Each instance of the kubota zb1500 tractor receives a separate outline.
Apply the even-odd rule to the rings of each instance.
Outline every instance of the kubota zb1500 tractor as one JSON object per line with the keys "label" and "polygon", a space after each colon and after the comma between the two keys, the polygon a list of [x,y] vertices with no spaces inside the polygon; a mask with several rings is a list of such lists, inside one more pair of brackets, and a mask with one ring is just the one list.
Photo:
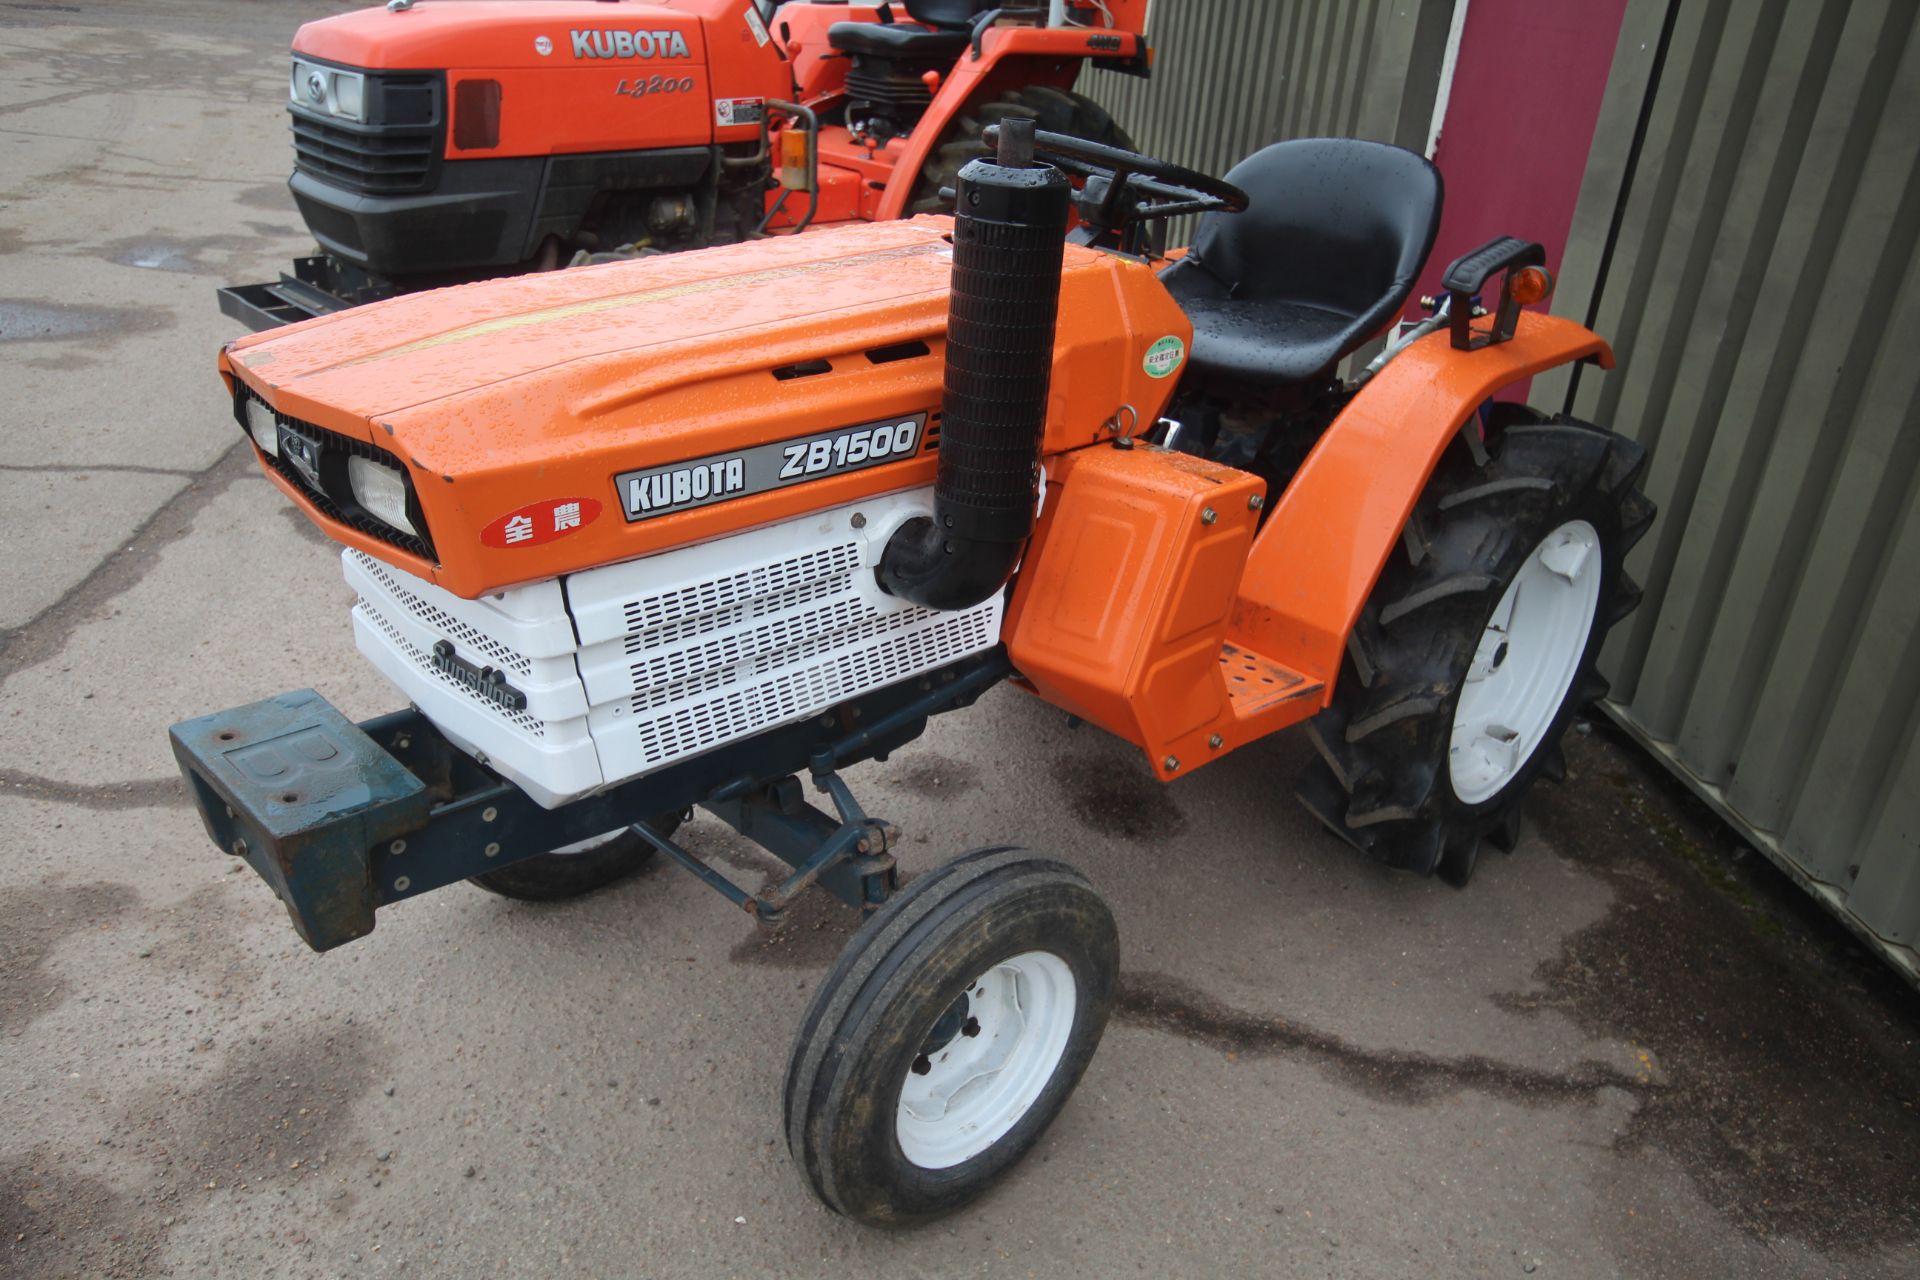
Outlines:
{"label": "kubota zb1500 tractor", "polygon": [[[1320,751],[1301,795],[1335,834],[1389,864],[1464,881],[1482,841],[1511,846],[1529,784],[1559,766],[1558,740],[1578,706],[1602,690],[1594,662],[1606,629],[1637,601],[1622,558],[1650,524],[1639,447],[1599,427],[1494,401],[1501,388],[1569,361],[1612,362],[1606,343],[1576,323],[1521,308],[1551,290],[1538,245],[1502,238],[1451,264],[1435,310],[1350,381],[1339,365],[1400,312],[1435,238],[1442,183],[1420,156],[1372,142],[1303,139],[1269,146],[1220,179],[1012,121],[961,175],[956,212],[439,290],[233,342],[220,357],[235,416],[273,482],[343,549],[358,646],[413,706],[356,726],[308,689],[174,725],[172,742],[212,838],[267,878],[316,950],[368,934],[379,910],[464,879],[513,897],[581,894],[661,855],[764,921],[815,884],[869,914],[803,1017],[785,1081],[785,1138],[808,1183],[835,1210],[869,1222],[923,1217],[965,1201],[1011,1165],[1062,1107],[1099,1041],[1115,992],[1114,920],[1083,874],[1046,855],[1004,846],[973,851],[896,887],[895,828],[859,807],[841,770],[894,751],[1004,679],[1141,747],[1155,779],[1172,783],[1277,730],[1304,723]],[[791,877],[762,888],[736,884],[679,832],[697,807],[792,865]],[[1151,253],[1151,224],[1178,212],[1202,214],[1192,249],[1172,263]]]}
{"label": "kubota zb1500 tractor", "polygon": [[877,4],[802,0],[396,0],[386,6],[310,22],[295,34],[289,94],[295,161],[289,189],[319,248],[278,281],[220,289],[221,309],[257,330],[420,288],[557,266],[605,251],[631,255],[713,245],[820,224],[943,211],[961,165],[987,151],[981,132],[1006,115],[1034,116],[1045,128],[1109,145],[1132,146],[1105,110],[1072,90],[1082,63],[1145,76],[1149,0],[898,0]]}

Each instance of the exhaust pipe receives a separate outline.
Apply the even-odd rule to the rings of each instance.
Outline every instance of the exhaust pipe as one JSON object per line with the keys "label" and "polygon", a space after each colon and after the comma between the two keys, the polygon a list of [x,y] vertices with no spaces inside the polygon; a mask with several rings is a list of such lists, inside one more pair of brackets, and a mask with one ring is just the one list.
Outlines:
{"label": "exhaust pipe", "polygon": [[1034,160],[1034,121],[1010,118],[1000,124],[997,158],[972,160],[959,175],[945,368],[944,402],[933,517],[909,520],[890,538],[876,572],[880,586],[892,595],[931,609],[961,610],[982,602],[1007,582],[1034,524],[1039,451],[1048,401],[1063,254],[1072,188],[1057,168]]}

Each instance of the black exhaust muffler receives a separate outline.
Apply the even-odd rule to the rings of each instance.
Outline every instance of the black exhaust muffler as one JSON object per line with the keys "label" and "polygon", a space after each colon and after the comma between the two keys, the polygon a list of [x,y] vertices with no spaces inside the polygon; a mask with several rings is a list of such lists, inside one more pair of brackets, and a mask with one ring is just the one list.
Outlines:
{"label": "black exhaust muffler", "polygon": [[932,609],[959,610],[983,601],[1007,582],[1034,524],[1039,451],[1048,402],[1070,186],[1057,167],[1034,161],[1034,121],[1011,118],[1000,123],[997,158],[972,160],[959,174],[939,460],[933,517],[910,520],[891,537],[877,569],[878,582],[892,595]]}

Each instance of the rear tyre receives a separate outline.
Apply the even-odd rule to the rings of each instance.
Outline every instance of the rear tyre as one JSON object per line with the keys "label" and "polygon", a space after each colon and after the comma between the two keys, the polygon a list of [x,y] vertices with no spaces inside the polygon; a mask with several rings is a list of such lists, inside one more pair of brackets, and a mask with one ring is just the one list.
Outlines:
{"label": "rear tyre", "polygon": [[[470,881],[482,889],[505,897],[527,901],[555,901],[579,897],[630,876],[646,865],[654,856],[655,848],[629,828],[531,857],[494,871],[474,876]],[[677,812],[649,820],[648,826],[663,837],[672,837],[683,817]]]}
{"label": "rear tyre", "polygon": [[1624,557],[1650,526],[1655,509],[1635,485],[1646,463],[1643,449],[1625,438],[1584,422],[1502,405],[1494,412],[1484,451],[1458,441],[1443,457],[1351,635],[1333,701],[1308,727],[1319,755],[1300,786],[1300,800],[1338,836],[1391,865],[1466,884],[1484,839],[1509,852],[1518,838],[1521,801],[1536,777],[1564,777],[1561,737],[1576,711],[1608,692],[1595,666],[1607,630],[1639,604],[1640,588],[1621,570]]}
{"label": "rear tyre", "polygon": [[818,1197],[836,1212],[869,1224],[903,1224],[950,1211],[982,1193],[1028,1151],[1064,1105],[1098,1045],[1114,1001],[1119,951],[1113,917],[1083,876],[1065,864],[1018,849],[994,848],[966,854],[915,881],[862,927],[816,992],[793,1047],[784,1087],[788,1148]]}
{"label": "rear tyre", "polygon": [[1027,86],[983,104],[957,117],[936,149],[929,156],[907,204],[907,214],[951,212],[951,201],[940,196],[942,188],[957,189],[959,171],[966,163],[991,153],[983,137],[985,129],[1009,117],[1034,118],[1040,129],[1132,151],[1135,143],[1104,108],[1077,93],[1044,86]]}

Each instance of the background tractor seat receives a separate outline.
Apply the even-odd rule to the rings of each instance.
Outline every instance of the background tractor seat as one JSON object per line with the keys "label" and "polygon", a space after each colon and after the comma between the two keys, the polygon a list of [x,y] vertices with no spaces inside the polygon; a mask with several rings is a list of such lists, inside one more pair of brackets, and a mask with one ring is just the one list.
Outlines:
{"label": "background tractor seat", "polygon": [[894,22],[842,22],[833,24],[827,32],[830,47],[853,54],[944,59],[956,57],[968,47],[972,23],[980,14],[1001,6],[994,0],[906,0],[902,7],[918,26]]}
{"label": "background tractor seat", "polygon": [[1246,212],[1204,214],[1188,254],[1160,276],[1195,326],[1189,363],[1206,373],[1261,387],[1312,380],[1360,346],[1404,308],[1436,237],[1444,191],[1438,169],[1417,154],[1391,145],[1350,139],[1303,139],[1272,144],[1235,166],[1225,177],[1248,192],[1251,202]]}

